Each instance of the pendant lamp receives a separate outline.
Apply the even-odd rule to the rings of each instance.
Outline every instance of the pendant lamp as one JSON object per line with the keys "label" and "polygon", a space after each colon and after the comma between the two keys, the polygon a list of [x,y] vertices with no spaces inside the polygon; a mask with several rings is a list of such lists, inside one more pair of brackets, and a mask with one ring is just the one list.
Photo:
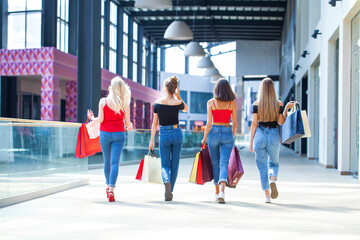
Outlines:
{"label": "pendant lamp", "polygon": [[161,9],[172,8],[172,1],[170,0],[136,0],[134,6],[138,8],[153,9]]}
{"label": "pendant lamp", "polygon": [[193,39],[193,34],[189,26],[183,21],[175,20],[168,26],[164,34],[164,38],[166,39],[173,40],[189,40]]}
{"label": "pendant lamp", "polygon": [[200,68],[209,68],[214,67],[214,65],[210,58],[211,57],[202,57],[199,61],[197,67]]}
{"label": "pendant lamp", "polygon": [[205,74],[207,76],[211,76],[209,77],[214,76],[220,75],[220,74],[217,68],[213,67],[211,68],[206,69]]}
{"label": "pendant lamp", "polygon": [[191,41],[192,42],[188,43],[186,47],[185,46],[184,55],[187,56],[205,56],[205,52],[202,46],[197,42]]}

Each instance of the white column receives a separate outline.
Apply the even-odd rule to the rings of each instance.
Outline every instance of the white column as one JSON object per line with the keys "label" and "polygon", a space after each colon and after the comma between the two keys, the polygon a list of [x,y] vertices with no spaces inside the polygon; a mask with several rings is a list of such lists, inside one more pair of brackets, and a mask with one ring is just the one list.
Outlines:
{"label": "white column", "polygon": [[315,105],[314,107],[315,99],[315,93],[314,89],[315,89],[314,81],[315,75],[315,71],[313,67],[309,67],[311,68],[308,71],[308,117],[310,129],[312,130],[312,137],[308,139],[307,144],[307,149],[308,149],[307,153],[307,157],[310,159],[314,159],[314,150],[315,142],[314,138],[315,122]]}
{"label": "white column", "polygon": [[339,114],[338,145],[338,169],[340,173],[344,173],[349,172],[350,146],[350,91],[351,69],[351,22],[341,22],[339,30],[339,94]]}

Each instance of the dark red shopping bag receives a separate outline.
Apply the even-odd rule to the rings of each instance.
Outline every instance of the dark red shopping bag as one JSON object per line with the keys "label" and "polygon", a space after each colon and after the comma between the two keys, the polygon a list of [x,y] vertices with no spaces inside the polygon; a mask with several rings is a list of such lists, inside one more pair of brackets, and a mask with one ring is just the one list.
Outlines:
{"label": "dark red shopping bag", "polygon": [[202,145],[202,149],[200,152],[201,162],[202,174],[202,178],[204,182],[211,182],[213,179],[213,166],[208,147],[206,144],[204,144]]}
{"label": "dark red shopping bag", "polygon": [[76,148],[75,155],[76,157],[81,158],[82,158],[94,155],[96,153],[101,152],[100,137],[95,138],[91,140],[87,131],[86,124],[88,123],[88,119],[87,118],[87,122],[82,124],[82,125],[79,130]]}
{"label": "dark red shopping bag", "polygon": [[136,177],[136,179],[141,181],[142,179],[143,167],[144,163],[144,159],[142,159],[140,163]]}
{"label": "dark red shopping bag", "polygon": [[244,171],[241,160],[238,150],[236,146],[234,146],[230,156],[228,168],[228,181],[227,186],[231,188],[236,188],[236,186],[243,175],[244,173]]}

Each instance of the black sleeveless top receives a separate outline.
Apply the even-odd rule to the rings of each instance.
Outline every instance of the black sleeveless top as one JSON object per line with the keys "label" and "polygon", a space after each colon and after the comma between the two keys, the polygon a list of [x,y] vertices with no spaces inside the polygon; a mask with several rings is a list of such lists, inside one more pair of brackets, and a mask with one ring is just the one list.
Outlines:
{"label": "black sleeveless top", "polygon": [[183,110],[185,107],[183,101],[181,104],[177,105],[167,105],[155,103],[154,106],[154,113],[158,113],[159,123],[162,126],[175,125],[179,123],[178,117],[179,113],[179,110]]}
{"label": "black sleeveless top", "polygon": [[[265,122],[260,122],[260,121],[257,123],[261,126],[263,126],[271,128],[276,128],[278,126],[278,122],[277,121]],[[253,113],[258,113],[258,107],[257,105],[253,105]],[[282,106],[280,106],[279,110],[279,114],[282,114],[283,113],[284,107]]]}

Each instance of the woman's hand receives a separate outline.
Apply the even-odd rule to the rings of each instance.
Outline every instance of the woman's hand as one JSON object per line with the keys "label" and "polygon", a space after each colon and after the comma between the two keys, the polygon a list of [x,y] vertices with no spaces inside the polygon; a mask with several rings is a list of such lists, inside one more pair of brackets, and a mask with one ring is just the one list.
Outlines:
{"label": "woman's hand", "polygon": [[133,129],[133,124],[131,121],[130,124],[126,126],[128,131],[134,130]]}
{"label": "woman's hand", "polygon": [[154,150],[154,142],[151,141],[149,145],[149,150]]}
{"label": "woman's hand", "polygon": [[87,117],[91,120],[93,120],[94,119],[94,115],[91,109],[88,109],[87,112]]}
{"label": "woman's hand", "polygon": [[250,147],[249,145],[250,152],[254,152],[253,147],[253,142],[250,142]]}
{"label": "woman's hand", "polygon": [[287,103],[285,108],[288,109],[293,108],[296,102],[295,101],[291,101]]}
{"label": "woman's hand", "polygon": [[180,94],[180,90],[178,87],[175,91],[175,93],[174,93],[178,100],[179,99],[180,100],[181,99]]}
{"label": "woman's hand", "polygon": [[206,144],[207,142],[207,138],[205,136],[201,141],[202,145]]}

